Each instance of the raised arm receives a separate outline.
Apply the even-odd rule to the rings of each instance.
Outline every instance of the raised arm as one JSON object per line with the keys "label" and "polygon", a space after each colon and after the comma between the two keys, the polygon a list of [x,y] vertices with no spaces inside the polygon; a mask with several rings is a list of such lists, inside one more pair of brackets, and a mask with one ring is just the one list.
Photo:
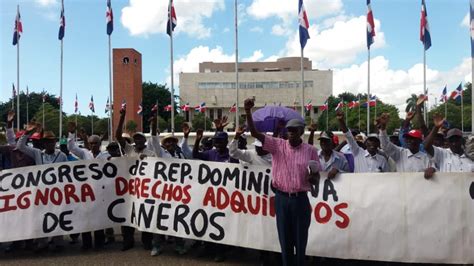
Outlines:
{"label": "raised arm", "polygon": [[126,141],[125,140],[122,136],[123,130],[123,126],[125,118],[126,112],[126,107],[123,107],[120,111],[120,117],[119,122],[116,129],[116,133],[115,136],[117,141],[118,141],[122,148],[125,148]]}
{"label": "raised arm", "polygon": [[336,117],[339,123],[339,126],[344,134],[354,156],[358,154],[360,149],[362,149],[357,143],[352,134],[353,133],[349,131],[345,122],[344,113],[342,112],[338,112],[336,115]]}
{"label": "raised arm", "polygon": [[218,118],[213,121],[216,129],[216,132],[223,131],[224,131],[224,128],[229,124],[227,116],[223,116],[222,118]]}
{"label": "raised arm", "polygon": [[312,121],[311,122],[311,123],[309,127],[308,128],[308,129],[310,132],[308,139],[308,144],[313,145],[314,143],[314,132],[315,132],[317,128],[317,124]]}
{"label": "raised arm", "polygon": [[152,116],[149,120],[151,123],[151,146],[152,146],[157,157],[163,157],[163,156],[165,153],[163,148],[161,147],[160,140],[159,136],[160,132],[157,126],[157,116],[155,111]]}
{"label": "raised arm", "polygon": [[420,128],[422,132],[425,137],[429,134],[429,130],[422,115],[422,106],[426,99],[423,95],[420,95],[418,98],[417,104],[416,105],[416,109],[415,116],[420,126]]}
{"label": "raised arm", "polygon": [[89,160],[93,159],[92,153],[85,149],[79,148],[75,140],[76,124],[73,122],[69,122],[68,125],[68,140],[67,144],[68,150],[79,158],[83,160]]}
{"label": "raised arm", "polygon": [[254,124],[252,116],[252,112],[251,110],[254,106],[254,100],[249,98],[244,101],[244,107],[246,115],[247,125],[250,132],[253,137],[259,140],[263,144],[265,141],[265,136],[257,130]]}
{"label": "raised arm", "polygon": [[193,158],[200,159],[205,159],[203,158],[204,153],[203,152],[199,152],[199,145],[201,140],[203,136],[203,129],[197,129],[196,134],[195,145],[194,143],[193,150]]}
{"label": "raised arm", "polygon": [[381,146],[381,147],[387,154],[390,157],[396,161],[399,159],[400,155],[400,148],[391,143],[387,134],[386,129],[389,119],[389,114],[387,113],[383,113],[377,120],[377,126],[379,129],[379,135]]}
{"label": "raised arm", "polygon": [[15,113],[13,110],[9,110],[11,111],[8,111],[7,122],[6,136],[8,145],[12,145],[12,146],[16,145],[15,134],[13,128],[13,121],[15,117]]}
{"label": "raised arm", "polygon": [[445,121],[445,119],[441,116],[437,114],[436,113],[433,117],[433,124],[434,124],[433,128],[430,133],[426,138],[424,142],[424,148],[427,153],[431,156],[434,156],[434,150],[433,146],[434,138],[437,133],[442,126]]}
{"label": "raised arm", "polygon": [[188,144],[188,140],[189,134],[191,130],[188,124],[189,123],[183,123],[182,127],[183,131],[183,138],[181,139],[181,143],[179,144],[184,155],[186,159],[190,159],[193,158],[193,152],[190,148]]}
{"label": "raised arm", "polygon": [[245,128],[241,126],[242,127],[240,127],[236,129],[234,138],[231,142],[229,146],[229,154],[232,158],[240,160],[246,162],[251,162],[251,158],[248,152],[249,151],[241,150],[238,147],[238,143],[239,139],[245,131]]}
{"label": "raised arm", "polygon": [[26,133],[22,136],[20,138],[16,146],[18,150],[19,150],[28,156],[36,160],[40,155],[41,157],[41,152],[39,149],[27,146],[27,141],[30,136],[37,130],[37,127],[35,123],[31,123],[27,125]]}

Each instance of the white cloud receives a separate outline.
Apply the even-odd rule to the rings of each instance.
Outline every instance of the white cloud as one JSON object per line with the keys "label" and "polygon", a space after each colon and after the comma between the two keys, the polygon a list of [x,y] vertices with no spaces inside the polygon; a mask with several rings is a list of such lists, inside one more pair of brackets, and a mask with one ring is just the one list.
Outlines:
{"label": "white cloud", "polygon": [[463,19],[460,25],[463,27],[465,27],[469,28],[470,26],[470,20],[469,13],[467,13]]}
{"label": "white cloud", "polygon": [[[339,21],[334,23],[333,27],[327,29],[321,30],[315,25],[310,26],[309,31],[311,38],[307,43],[304,50],[305,56],[310,58],[313,62],[313,68],[332,68],[336,66],[350,63],[354,61],[359,53],[367,51],[366,34],[366,16],[359,16],[361,17],[352,18],[346,21]],[[294,32],[289,38],[284,53],[287,56],[300,56],[300,46],[298,32]],[[379,20],[375,20],[375,31],[376,33],[375,42],[370,48],[375,49],[385,46],[385,41],[384,34],[381,30],[381,24]]]}
{"label": "white cloud", "polygon": [[264,55],[261,50],[257,50],[253,52],[252,56],[245,58],[244,58],[240,61],[247,62],[254,62],[258,61],[264,57]]}
{"label": "white cloud", "polygon": [[[273,26],[272,33],[276,35],[288,35],[291,33],[298,18],[297,4],[293,1],[258,0],[254,0],[251,5],[247,9],[247,13],[255,19],[266,19],[272,17],[277,17],[282,22]],[[308,1],[304,4],[309,18],[311,20],[331,15],[339,14],[342,10],[343,7],[342,0],[316,0],[312,1]]]}
{"label": "white cloud", "polygon": [[230,31],[231,30],[227,27],[226,26],[223,30],[223,33],[226,33]]}
{"label": "white cloud", "polygon": [[[423,90],[423,66],[421,63],[413,65],[409,70],[399,70],[391,69],[389,61],[381,55],[371,60],[371,93],[376,95],[384,102],[395,105],[404,115],[405,101],[412,93],[421,94]],[[452,69],[445,72],[427,68],[427,87],[429,90],[430,105],[434,104],[435,97],[439,99],[442,89],[447,84],[450,91],[457,86],[462,80],[464,82],[471,81],[470,72],[471,62],[469,58],[465,58],[459,65]],[[367,60],[359,65],[353,65],[349,67],[341,69],[335,69],[333,81],[334,89],[333,94],[337,95],[343,92],[348,91],[356,94],[367,92]]]}
{"label": "white cloud", "polygon": [[264,33],[263,32],[263,28],[258,26],[254,26],[256,27],[252,27],[250,30],[250,32]]}
{"label": "white cloud", "polygon": [[[129,4],[122,9],[121,21],[124,27],[128,29],[131,35],[137,35],[148,36],[149,34],[162,33],[166,34],[167,13],[168,1],[129,0]],[[212,16],[214,12],[225,9],[224,0],[202,0],[198,2],[191,0],[179,0],[174,2],[176,13],[177,13],[178,25],[175,30],[176,34],[183,32],[193,37],[200,38],[206,38],[211,36],[211,28],[205,26],[203,20]]]}
{"label": "white cloud", "polygon": [[36,3],[42,7],[47,7],[54,6],[58,4],[59,4],[58,0],[35,0]]}

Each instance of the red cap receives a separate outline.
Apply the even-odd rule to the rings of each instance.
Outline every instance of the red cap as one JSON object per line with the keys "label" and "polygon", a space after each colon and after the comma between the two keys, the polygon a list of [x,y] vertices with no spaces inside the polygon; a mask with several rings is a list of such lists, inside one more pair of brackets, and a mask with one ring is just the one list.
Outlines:
{"label": "red cap", "polygon": [[22,131],[17,131],[15,135],[15,138],[18,139],[22,136],[24,135],[25,131],[21,130]]}
{"label": "red cap", "polygon": [[421,131],[419,130],[418,130],[412,129],[414,130],[411,130],[407,133],[404,134],[405,139],[407,137],[409,137],[416,138],[422,140],[423,140],[423,136]]}
{"label": "red cap", "polygon": [[40,140],[41,138],[41,134],[38,132],[33,133],[30,137],[30,139],[36,140]]}

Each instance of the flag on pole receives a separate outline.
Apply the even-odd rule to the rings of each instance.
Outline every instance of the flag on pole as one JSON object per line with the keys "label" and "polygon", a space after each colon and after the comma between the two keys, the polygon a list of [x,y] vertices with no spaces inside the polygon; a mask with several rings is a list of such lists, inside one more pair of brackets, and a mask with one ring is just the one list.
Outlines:
{"label": "flag on pole", "polygon": [[374,95],[370,97],[369,103],[366,102],[361,105],[361,107],[362,107],[366,108],[368,103],[370,107],[375,107],[377,102],[376,101],[377,97]]}
{"label": "flag on pole", "polygon": [[375,31],[375,27],[373,13],[371,7],[371,0],[367,0],[367,45],[369,50],[370,48],[370,46],[374,43]]}
{"label": "flag on pole", "polygon": [[142,103],[140,103],[138,107],[137,113],[138,115],[142,115],[143,111]]}
{"label": "flag on pole", "polygon": [[195,109],[196,112],[199,112],[204,113],[206,109],[206,103],[204,102],[202,103],[201,104],[196,106]]}
{"label": "flag on pole", "polygon": [[235,113],[237,110],[236,103],[234,103],[231,107],[229,111],[231,113]]}
{"label": "flag on pole", "polygon": [[358,99],[357,101],[352,101],[348,103],[348,108],[351,109],[352,109],[359,106],[360,103]]}
{"label": "flag on pole", "polygon": [[16,96],[16,91],[14,83],[12,83],[12,97],[15,98]]}
{"label": "flag on pole", "polygon": [[[177,24],[177,19],[174,7],[173,1],[171,0],[170,1],[170,5],[168,9],[168,18],[166,31],[169,36],[171,36],[172,32],[170,31],[174,31],[174,30]],[[170,24],[171,22],[171,26]]]}
{"label": "flag on pole", "polygon": [[14,31],[13,40],[12,44],[16,46],[23,32],[21,19],[19,10],[18,9],[15,21]]}
{"label": "flag on pole", "polygon": [[190,110],[190,106],[189,103],[187,103],[185,104],[180,107],[182,111],[186,112]]}
{"label": "flag on pole", "polygon": [[470,27],[471,45],[471,57],[474,57],[474,0],[470,0]]}
{"label": "flag on pole", "polygon": [[420,27],[420,39],[424,46],[424,49],[427,50],[431,47],[431,42],[430,29],[428,21],[427,8],[426,10],[425,0],[422,0],[421,16]]}
{"label": "flag on pole", "polygon": [[158,105],[156,104],[152,107],[151,111],[154,112],[156,112],[158,109]]}
{"label": "flag on pole", "polygon": [[312,100],[309,100],[307,104],[305,106],[306,111],[310,111],[313,107],[312,102]]}
{"label": "flag on pole", "polygon": [[45,103],[46,101],[46,95],[43,91],[42,100],[42,102]]}
{"label": "flag on pole", "polygon": [[167,105],[164,107],[164,111],[170,112],[172,108],[171,109],[171,105]]}
{"label": "flag on pole", "polygon": [[113,13],[111,5],[111,0],[107,0],[106,18],[107,28],[106,32],[107,32],[108,35],[111,35],[113,31]]}
{"label": "flag on pole", "polygon": [[74,112],[75,113],[79,112],[78,111],[78,103],[77,94],[76,94],[74,106],[75,107]]}
{"label": "flag on pole", "polygon": [[462,101],[461,100],[463,91],[462,90],[462,83],[460,83],[458,87],[451,93],[450,98],[457,101],[458,102]]}
{"label": "flag on pole", "polygon": [[121,110],[125,110],[127,105],[126,102],[126,101],[124,98],[121,105]]}
{"label": "flag on pole", "polygon": [[92,95],[91,98],[89,105],[89,109],[94,113],[95,113],[95,110],[93,97]]}
{"label": "flag on pole", "polygon": [[109,98],[107,98],[107,100],[105,110],[106,115],[109,111],[110,107]]}
{"label": "flag on pole", "polygon": [[442,92],[442,94],[440,98],[440,101],[443,102],[447,102],[448,98],[447,95],[447,86],[445,86]]}
{"label": "flag on pole", "polygon": [[338,104],[335,109],[335,111],[339,111],[338,110],[343,108],[344,107],[344,103],[342,99]]}
{"label": "flag on pole", "polygon": [[323,105],[319,107],[319,110],[322,111],[328,110],[328,100],[326,100]]}
{"label": "flag on pole", "polygon": [[61,40],[64,38],[65,32],[65,21],[64,10],[64,6],[62,6],[60,18],[60,25],[58,35],[58,39]]}
{"label": "flag on pole", "polygon": [[299,22],[299,34],[300,44],[302,49],[304,48],[306,44],[308,39],[310,39],[309,33],[308,31],[309,27],[309,23],[306,11],[303,2],[303,0],[299,0],[298,14]]}

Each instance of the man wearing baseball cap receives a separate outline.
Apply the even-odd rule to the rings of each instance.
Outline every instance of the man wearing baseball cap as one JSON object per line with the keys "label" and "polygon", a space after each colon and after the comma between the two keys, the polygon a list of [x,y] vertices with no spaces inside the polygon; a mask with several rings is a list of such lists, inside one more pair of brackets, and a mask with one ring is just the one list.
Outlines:
{"label": "man wearing baseball cap", "polygon": [[[320,164],[317,149],[311,145],[304,143],[301,137],[304,133],[304,129],[305,125],[302,119],[292,119],[287,122],[286,127],[288,131],[288,139],[275,138],[261,133],[257,130],[253,122],[251,109],[254,107],[254,99],[246,99],[244,104],[247,120],[247,124],[252,136],[263,143],[263,149],[272,154],[272,184],[275,189],[275,203],[276,219],[278,234],[282,255],[282,261],[284,266],[289,265],[304,265],[306,248],[311,217],[311,206],[309,202],[308,193],[311,189],[311,184],[315,182],[319,177]],[[296,249],[296,256],[294,252]]]}
{"label": "man wearing baseball cap", "polygon": [[338,173],[343,172],[350,172],[349,164],[343,153],[335,151],[334,134],[330,131],[322,131],[319,138],[321,150],[318,153],[319,158],[321,165],[321,171],[328,172],[328,178],[334,178]]}
{"label": "man wearing baseball cap", "polygon": [[[432,157],[434,162],[438,167],[440,172],[474,172],[474,163],[472,159],[468,157],[464,150],[465,141],[461,130],[454,128],[450,129],[447,133],[446,138],[449,148],[445,149],[440,147],[435,147],[433,144],[435,137],[445,120],[441,115],[435,115],[433,118],[433,128],[424,143],[425,151]],[[431,168],[425,172],[425,178],[431,178],[436,169]]]}
{"label": "man wearing baseball cap", "polygon": [[427,155],[419,150],[423,139],[422,131],[413,129],[403,135],[407,148],[399,147],[390,142],[389,138],[386,131],[386,128],[389,121],[389,113],[383,113],[377,120],[377,126],[379,129],[379,135],[382,149],[385,151],[387,155],[395,161],[397,172],[424,172],[430,165],[430,161]]}

